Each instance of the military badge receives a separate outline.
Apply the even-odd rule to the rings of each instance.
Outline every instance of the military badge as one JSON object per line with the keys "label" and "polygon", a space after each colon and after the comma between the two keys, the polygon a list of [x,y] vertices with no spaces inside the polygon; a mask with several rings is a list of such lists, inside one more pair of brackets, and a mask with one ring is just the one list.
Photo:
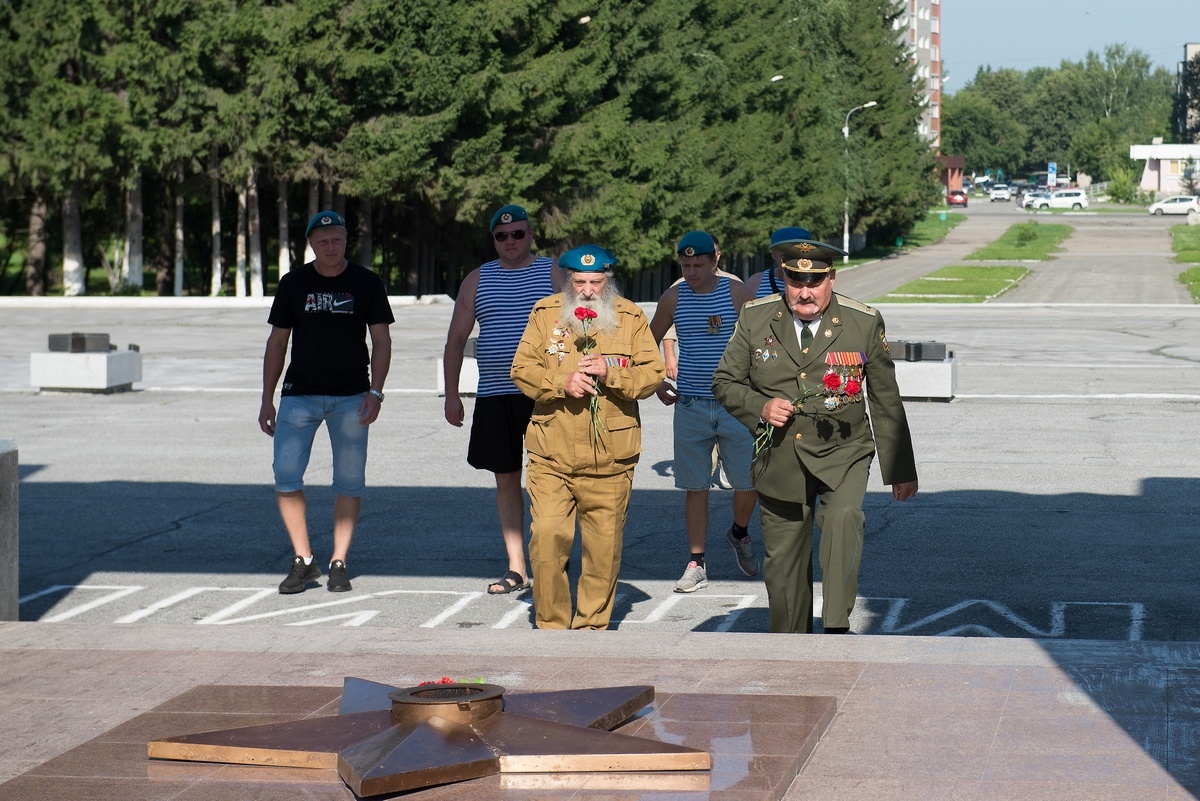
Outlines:
{"label": "military badge", "polygon": [[816,249],[816,246],[809,243],[803,242],[792,244],[795,249],[801,252],[809,252]]}
{"label": "military badge", "polygon": [[687,246],[683,251],[683,255],[688,257],[695,256],[696,254],[695,248],[691,246]]}
{"label": "military badge", "polygon": [[580,261],[583,266],[591,266],[595,264],[595,256],[589,253],[585,253],[580,257]]}
{"label": "military badge", "polygon": [[825,359],[828,368],[823,378],[824,406],[827,411],[836,411],[852,403],[860,403],[863,399],[863,369],[868,360],[865,352],[829,352]]}
{"label": "military badge", "polygon": [[500,224],[507,224],[512,222],[513,218],[511,213],[506,212],[501,215],[500,220]]}
{"label": "military badge", "polygon": [[546,351],[550,355],[557,356],[559,364],[564,360],[566,353],[566,345],[564,339],[568,332],[557,326],[553,330],[553,337],[550,341]]}
{"label": "military badge", "polygon": [[332,225],[333,221],[331,217],[327,216],[323,216],[320,221],[322,226],[327,226]]}
{"label": "military badge", "polygon": [[810,260],[805,258],[801,258],[796,261],[798,269],[803,270],[808,270],[813,266],[813,262]]}
{"label": "military badge", "polygon": [[707,333],[711,335],[715,335],[719,334],[722,323],[722,317],[719,315],[713,315],[708,317],[707,324]]}

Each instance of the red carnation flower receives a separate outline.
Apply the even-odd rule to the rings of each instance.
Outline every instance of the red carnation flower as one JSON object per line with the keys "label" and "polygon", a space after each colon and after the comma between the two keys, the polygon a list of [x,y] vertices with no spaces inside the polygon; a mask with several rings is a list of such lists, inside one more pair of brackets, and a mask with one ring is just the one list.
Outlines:
{"label": "red carnation flower", "polygon": [[861,391],[861,386],[860,382],[854,379],[849,379],[846,384],[845,389],[846,393],[851,396],[857,395]]}
{"label": "red carnation flower", "polygon": [[598,316],[597,312],[584,307],[577,307],[574,312],[576,318],[582,321],[596,319]]}
{"label": "red carnation flower", "polygon": [[833,390],[837,390],[841,384],[841,378],[838,374],[830,372],[826,374],[823,379],[824,386],[828,389]]}

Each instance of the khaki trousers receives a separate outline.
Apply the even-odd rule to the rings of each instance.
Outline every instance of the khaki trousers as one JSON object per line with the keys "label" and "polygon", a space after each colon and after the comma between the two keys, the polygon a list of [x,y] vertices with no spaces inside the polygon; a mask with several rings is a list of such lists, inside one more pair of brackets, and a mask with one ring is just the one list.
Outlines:
{"label": "khaki trousers", "polygon": [[[624,529],[632,486],[633,468],[611,476],[577,476],[558,473],[544,464],[530,461],[525,476],[531,503],[531,537],[529,552],[533,576],[533,590],[536,626],[542,629],[607,629],[612,612],[621,560]],[[572,617],[570,588],[566,568],[574,540],[577,517],[582,541],[582,565],[576,593],[576,610]]]}
{"label": "khaki trousers", "polygon": [[770,632],[812,633],[814,629],[813,614],[813,569],[812,562],[814,519],[821,532],[819,559],[822,573],[823,623],[825,627],[849,627],[849,616],[855,604],[863,540],[865,517],[862,510],[871,460],[870,456],[853,465],[842,484],[835,490],[830,490],[809,474],[804,476],[807,490],[805,503],[783,501],[759,494],[760,516],[764,545],[763,573],[768,595]]}

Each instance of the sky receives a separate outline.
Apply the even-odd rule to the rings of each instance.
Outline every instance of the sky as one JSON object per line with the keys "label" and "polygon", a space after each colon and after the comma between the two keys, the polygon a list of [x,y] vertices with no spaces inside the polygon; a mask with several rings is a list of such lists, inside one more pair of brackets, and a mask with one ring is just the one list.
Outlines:
{"label": "sky", "polygon": [[1090,49],[1102,55],[1107,44],[1121,43],[1145,53],[1154,65],[1164,67],[1174,74],[1187,42],[1200,42],[1200,0],[1010,0],[941,0],[941,46],[944,74],[943,91],[955,93],[973,78],[980,66],[1003,67],[1025,71],[1037,66],[1058,67],[1062,60],[1082,61]]}

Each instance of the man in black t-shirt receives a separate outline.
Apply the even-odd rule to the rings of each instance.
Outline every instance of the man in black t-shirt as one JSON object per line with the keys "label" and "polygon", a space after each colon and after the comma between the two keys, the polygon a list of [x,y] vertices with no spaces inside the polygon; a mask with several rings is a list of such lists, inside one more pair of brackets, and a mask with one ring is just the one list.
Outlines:
{"label": "man in black t-shirt", "polygon": [[[278,507],[295,552],[289,574],[279,586],[280,594],[300,593],[322,574],[314,561],[308,535],[303,479],[317,428],[325,422],[333,452],[334,524],[332,552],[327,589],[336,593],[352,589],[346,573],[346,558],[361,507],[369,425],[377,419],[384,396],[382,389],[390,366],[391,346],[389,326],[394,320],[382,281],[374,272],[346,260],[347,227],[344,218],[329,210],[312,217],[305,232],[316,259],[280,279],[268,321],[272,326],[264,355],[262,403],[259,416],[260,429],[274,438],[274,473]],[[273,395],[282,375],[283,381],[278,414]],[[289,339],[292,343],[291,362],[283,374]],[[365,343],[369,332],[371,348]]]}

